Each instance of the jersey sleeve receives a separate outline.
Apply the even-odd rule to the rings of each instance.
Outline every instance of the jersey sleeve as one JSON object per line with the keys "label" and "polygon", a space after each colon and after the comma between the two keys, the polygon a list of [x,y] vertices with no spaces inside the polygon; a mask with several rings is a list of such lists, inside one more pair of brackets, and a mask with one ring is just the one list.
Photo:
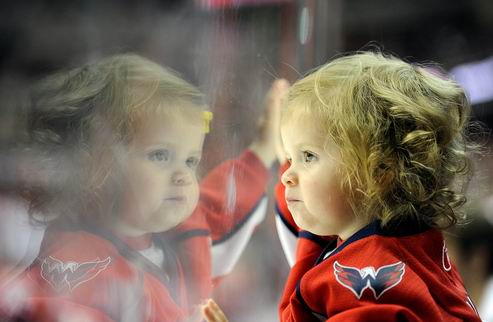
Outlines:
{"label": "jersey sleeve", "polygon": [[204,213],[210,230],[213,243],[218,243],[228,238],[236,232],[251,219],[255,217],[257,223],[261,221],[265,216],[265,211],[257,211],[265,199],[265,191],[269,178],[269,171],[251,150],[246,150],[236,159],[226,161],[214,169],[201,183],[201,199],[199,205],[200,211]]}
{"label": "jersey sleeve", "polygon": [[246,149],[237,159],[227,160],[214,169],[202,180],[200,189],[201,193],[199,204],[190,218],[177,228],[184,240],[193,237],[207,237],[211,251],[212,269],[211,274],[213,278],[218,278],[229,273],[233,268],[244,249],[257,225],[265,218],[267,206],[267,199],[265,189],[270,176],[268,170],[252,151]]}
{"label": "jersey sleeve", "polygon": [[279,307],[279,315],[282,322],[287,321],[304,321],[308,322],[313,321],[321,321],[316,317],[307,308],[301,296],[298,296],[299,290],[299,283],[302,276],[312,267],[318,256],[319,252],[315,249],[311,252],[306,252],[302,258],[297,258],[295,263],[292,267],[285,285],[282,298],[281,296]]}
{"label": "jersey sleeve", "polygon": [[288,209],[284,196],[285,188],[280,179],[282,175],[290,165],[287,162],[280,166],[279,173],[279,179],[275,187],[275,221],[279,239],[286,258],[290,266],[293,266],[295,262],[296,252],[296,247],[300,229],[295,223],[289,210]]}

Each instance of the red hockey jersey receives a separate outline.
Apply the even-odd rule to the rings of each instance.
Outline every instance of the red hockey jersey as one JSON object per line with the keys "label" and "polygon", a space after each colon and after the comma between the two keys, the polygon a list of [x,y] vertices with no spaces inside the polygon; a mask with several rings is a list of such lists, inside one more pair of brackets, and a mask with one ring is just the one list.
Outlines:
{"label": "red hockey jersey", "polygon": [[449,259],[443,237],[440,231],[421,226],[409,221],[400,223],[388,229],[381,229],[377,220],[342,242],[335,237],[320,237],[299,229],[294,222],[284,200],[284,187],[280,183],[276,186],[277,214],[277,226],[285,252],[294,251],[293,240],[297,240],[296,255],[288,254],[295,262],[289,274],[281,300],[279,309],[280,321],[329,321],[333,322],[344,321],[427,321],[448,321],[481,321],[457,271]]}
{"label": "red hockey jersey", "polygon": [[[64,321],[67,316],[80,316],[85,321],[182,321],[186,319],[200,300],[209,296],[212,289],[213,279],[227,273],[231,269],[256,226],[264,218],[266,205],[265,190],[269,172],[251,151],[246,151],[238,159],[227,161],[212,171],[201,183],[201,198],[196,210],[188,220],[172,231],[152,235],[153,244],[161,249],[164,255],[163,269],[154,264],[127,243],[99,227],[85,227],[77,230],[49,228],[45,234],[39,256],[26,272],[15,282],[3,287],[0,303],[0,315],[19,316],[36,321]],[[216,270],[213,261],[218,262]]]}

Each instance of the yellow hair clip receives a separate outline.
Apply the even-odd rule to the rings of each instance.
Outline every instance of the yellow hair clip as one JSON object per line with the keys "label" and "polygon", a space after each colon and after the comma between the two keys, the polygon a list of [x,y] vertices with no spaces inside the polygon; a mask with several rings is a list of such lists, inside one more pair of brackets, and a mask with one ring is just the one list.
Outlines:
{"label": "yellow hair clip", "polygon": [[210,132],[210,124],[213,118],[213,113],[209,111],[203,111],[204,127],[204,131],[206,134]]}

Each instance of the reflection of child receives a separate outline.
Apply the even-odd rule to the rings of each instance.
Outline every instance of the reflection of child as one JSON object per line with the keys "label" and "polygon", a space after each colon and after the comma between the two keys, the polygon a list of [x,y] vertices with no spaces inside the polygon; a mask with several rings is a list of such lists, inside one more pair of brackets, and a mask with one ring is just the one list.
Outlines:
{"label": "reflection of child", "polygon": [[280,317],[282,321],[480,321],[472,303],[455,268],[451,265],[440,229],[456,224],[461,218],[459,210],[465,199],[452,185],[454,178],[468,173],[467,143],[463,133],[468,115],[468,107],[462,89],[454,82],[436,77],[424,69],[378,53],[360,53],[334,60],[296,83],[289,90],[287,106],[283,111],[281,122],[281,134],[288,162],[276,191],[278,202],[278,229],[285,242],[285,250],[293,249],[289,244],[290,238],[297,237],[296,257],[280,303]]}
{"label": "reflection of child", "polygon": [[[267,167],[274,159],[271,136],[262,137],[237,159],[228,161],[212,171],[199,187],[195,172],[201,158],[204,135],[208,130],[211,113],[203,110],[202,96],[198,90],[171,72],[141,57],[134,55],[121,55],[50,77],[35,90],[32,97],[33,107],[28,123],[33,154],[37,151],[42,155],[37,160],[43,163],[37,185],[28,185],[29,196],[35,219],[49,222],[39,255],[17,285],[24,285],[23,294],[16,298],[25,302],[16,305],[15,313],[10,307],[10,315],[20,314],[41,321],[54,320],[66,321],[67,316],[80,314],[85,320],[140,321],[176,321],[186,319],[198,302],[210,295],[213,278],[228,273],[265,210],[264,190],[268,175]],[[219,263],[211,267],[211,259]]]}

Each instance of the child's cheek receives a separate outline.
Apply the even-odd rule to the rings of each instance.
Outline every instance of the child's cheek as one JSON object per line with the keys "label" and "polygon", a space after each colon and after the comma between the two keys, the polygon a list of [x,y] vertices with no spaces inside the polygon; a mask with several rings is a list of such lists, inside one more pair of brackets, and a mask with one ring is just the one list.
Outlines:
{"label": "child's cheek", "polygon": [[[323,186],[322,181],[319,179],[311,178],[307,178],[303,183],[303,193],[312,196],[319,196],[323,194],[323,190],[325,190]],[[307,196],[303,196],[301,197],[305,197]]]}
{"label": "child's cheek", "polygon": [[190,189],[189,202],[189,206],[192,212],[195,209],[198,203],[200,195],[200,191],[198,182],[196,181],[191,185]]}

